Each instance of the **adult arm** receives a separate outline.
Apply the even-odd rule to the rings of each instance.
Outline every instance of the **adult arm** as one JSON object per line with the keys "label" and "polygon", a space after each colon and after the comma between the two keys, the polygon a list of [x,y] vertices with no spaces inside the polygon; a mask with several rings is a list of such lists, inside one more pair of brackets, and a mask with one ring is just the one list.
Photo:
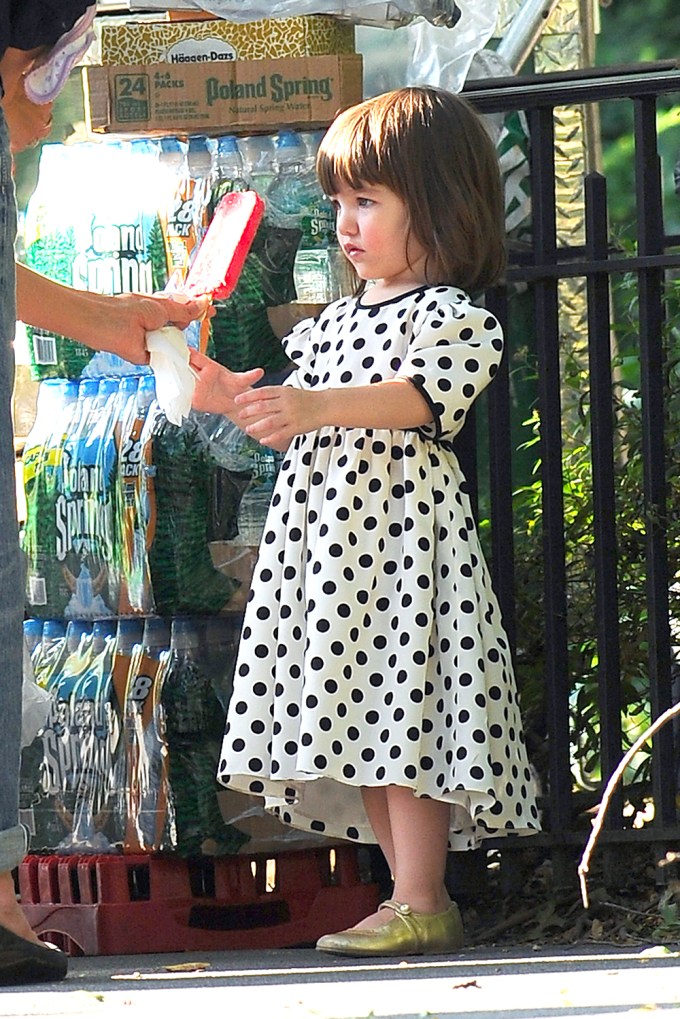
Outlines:
{"label": "adult arm", "polygon": [[27,324],[73,338],[94,349],[109,351],[137,364],[147,363],[149,359],[145,344],[145,333],[171,323],[183,329],[193,320],[205,313],[208,299],[191,300],[179,294],[156,296],[134,294],[104,295],[78,290],[52,280],[21,264],[17,264],[17,316]]}
{"label": "adult arm", "polygon": [[29,71],[40,57],[46,52],[46,47],[41,46],[30,50],[23,50],[13,47],[6,49],[0,60],[0,75],[4,91],[4,96],[1,101],[3,105],[12,101],[21,83],[23,75]]}

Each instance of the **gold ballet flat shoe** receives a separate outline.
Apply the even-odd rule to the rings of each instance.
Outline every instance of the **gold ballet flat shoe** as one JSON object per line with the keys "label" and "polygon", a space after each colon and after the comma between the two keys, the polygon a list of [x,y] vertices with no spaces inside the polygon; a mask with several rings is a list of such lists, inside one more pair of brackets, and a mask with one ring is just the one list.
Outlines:
{"label": "gold ballet flat shoe", "polygon": [[320,951],[349,956],[362,957],[397,956],[436,954],[455,951],[462,947],[464,938],[462,921],[458,907],[455,902],[444,912],[433,914],[415,913],[409,905],[388,900],[380,906],[393,911],[395,917],[375,928],[351,929],[322,936],[315,946]]}

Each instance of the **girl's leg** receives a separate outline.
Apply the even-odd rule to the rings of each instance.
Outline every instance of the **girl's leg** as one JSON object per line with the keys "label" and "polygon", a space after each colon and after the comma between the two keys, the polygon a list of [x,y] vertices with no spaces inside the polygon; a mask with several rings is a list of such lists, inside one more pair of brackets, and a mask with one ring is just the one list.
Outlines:
{"label": "girl's leg", "polygon": [[[450,814],[450,806],[440,801],[415,797],[410,789],[395,786],[362,788],[363,802],[377,840],[386,858],[394,879],[393,897],[396,901],[408,903],[415,912],[430,913],[444,912],[451,903],[444,882],[447,855]],[[391,919],[392,912],[379,910],[356,925],[358,929],[374,927]]]}
{"label": "girl's leg", "polygon": [[[385,857],[392,877],[394,877],[395,863],[395,857],[392,839],[386,787],[362,787],[362,800],[377,842]],[[386,918],[385,911],[379,911],[361,920],[355,927],[358,929],[375,927],[384,922]]]}
{"label": "girl's leg", "polygon": [[386,787],[362,787],[362,797],[364,806],[377,841],[386,859],[390,872],[394,877],[395,865],[394,849],[392,838]]}
{"label": "girl's leg", "polygon": [[393,896],[396,901],[408,903],[415,912],[436,913],[445,911],[450,906],[450,898],[445,886],[445,871],[447,858],[450,815],[450,805],[441,801],[415,797],[409,788],[390,786],[386,790],[391,836],[394,849],[394,885]]}
{"label": "girl's leg", "polygon": [[[323,936],[317,943],[317,950],[343,955],[371,957],[439,953],[459,950],[463,943],[463,928],[458,907],[451,903],[444,882],[450,818],[450,806],[437,800],[417,798],[405,787],[389,786],[383,789],[363,789],[364,802],[376,835],[394,863],[394,903],[367,917],[351,929]],[[411,912],[398,909],[396,903],[410,906]]]}

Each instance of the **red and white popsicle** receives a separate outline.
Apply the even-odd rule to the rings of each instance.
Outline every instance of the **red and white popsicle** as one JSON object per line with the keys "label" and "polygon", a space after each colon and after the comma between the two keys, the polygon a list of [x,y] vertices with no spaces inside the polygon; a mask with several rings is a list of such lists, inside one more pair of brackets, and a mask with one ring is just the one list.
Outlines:
{"label": "red and white popsicle", "polygon": [[[227,298],[234,290],[264,211],[264,203],[258,194],[252,190],[225,194],[216,207],[215,212],[188,273],[182,292],[193,298],[208,296],[211,301]],[[190,410],[195,378],[189,365],[189,352],[183,331],[170,325],[147,333],[146,342],[156,379],[156,393],[158,401],[169,421],[179,425]]]}
{"label": "red and white popsicle", "polygon": [[225,194],[217,205],[212,219],[188,273],[183,291],[192,297],[207,295],[213,300],[225,299],[233,292],[264,211],[264,202],[255,191],[240,191]]}

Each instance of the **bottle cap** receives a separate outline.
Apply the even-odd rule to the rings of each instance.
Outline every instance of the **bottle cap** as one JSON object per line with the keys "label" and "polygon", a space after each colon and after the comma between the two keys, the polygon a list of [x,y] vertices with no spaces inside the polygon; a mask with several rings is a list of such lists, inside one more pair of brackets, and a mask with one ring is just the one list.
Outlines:
{"label": "bottle cap", "polygon": [[35,618],[24,619],[23,626],[24,638],[28,647],[31,651],[41,641],[43,628],[42,620]]}
{"label": "bottle cap", "polygon": [[188,166],[190,174],[193,178],[206,177],[210,175],[212,167],[212,155],[209,148],[206,136],[191,136],[188,141]]}
{"label": "bottle cap", "polygon": [[172,620],[171,643],[171,650],[184,650],[199,647],[199,634],[194,624],[188,619],[178,617]]}
{"label": "bottle cap", "polygon": [[119,392],[123,394],[128,394],[130,395],[136,391],[139,383],[140,377],[136,374],[122,376],[120,380]]}
{"label": "bottle cap", "polygon": [[81,378],[78,389],[78,394],[79,398],[90,397],[96,395],[99,385],[99,380],[95,378]]}
{"label": "bottle cap", "polygon": [[118,391],[119,387],[119,381],[120,380],[108,377],[104,377],[99,380],[98,389],[98,397],[108,399],[109,396]]}
{"label": "bottle cap", "polygon": [[90,628],[87,622],[80,620],[70,620],[67,626],[66,633],[66,638],[69,652],[75,651],[79,646],[82,636],[90,632]]}
{"label": "bottle cap", "polygon": [[169,633],[167,624],[161,617],[148,617],[145,622],[142,639],[142,643],[145,649],[151,652],[159,652],[168,648],[169,644]]}
{"label": "bottle cap", "polygon": [[303,144],[301,135],[297,131],[291,130],[281,130],[277,136],[276,145],[277,150],[283,150],[292,148],[301,149]]}
{"label": "bottle cap", "polygon": [[122,618],[118,620],[116,632],[116,650],[119,654],[131,651],[135,644],[139,644],[142,642],[144,626],[142,620]]}
{"label": "bottle cap", "polygon": [[235,135],[223,135],[218,140],[218,152],[220,156],[231,154],[240,155],[240,150],[238,140]]}
{"label": "bottle cap", "polygon": [[166,154],[170,154],[183,153],[185,147],[183,145],[178,138],[174,137],[167,136],[160,138],[160,145],[161,153]]}
{"label": "bottle cap", "polygon": [[93,644],[93,648],[96,653],[101,652],[104,648],[107,638],[111,638],[115,636],[116,630],[116,625],[114,621],[110,620],[99,620],[94,623],[92,630]]}
{"label": "bottle cap", "polygon": [[64,625],[61,621],[49,619],[43,622],[42,633],[42,638],[43,642],[56,640],[64,637],[66,632]]}

